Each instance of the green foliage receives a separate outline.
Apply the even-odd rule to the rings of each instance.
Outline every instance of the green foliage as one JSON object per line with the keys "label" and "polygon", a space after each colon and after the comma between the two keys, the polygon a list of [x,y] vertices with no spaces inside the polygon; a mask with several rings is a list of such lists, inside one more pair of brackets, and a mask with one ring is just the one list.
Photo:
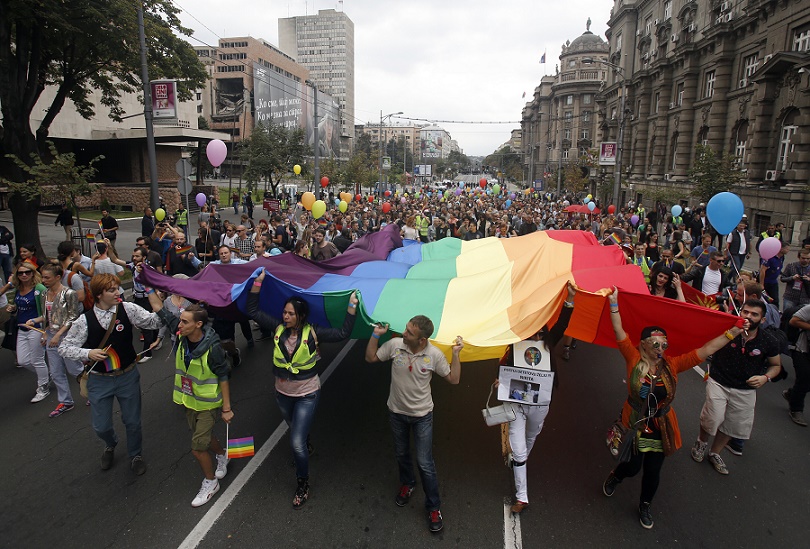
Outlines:
{"label": "green foliage", "polygon": [[299,163],[302,167],[302,178],[304,174],[302,159],[313,154],[310,147],[304,143],[304,132],[303,128],[287,129],[280,125],[271,123],[258,123],[249,138],[242,141],[240,145],[240,155],[248,165],[244,172],[245,177],[249,191],[253,192],[262,181],[266,189],[269,183],[273,195],[277,197],[277,186],[282,183],[284,177],[291,173],[294,165]]}
{"label": "green foliage", "polygon": [[484,164],[490,166],[492,171],[501,172],[504,180],[523,181],[523,167],[520,154],[513,148],[507,145],[503,147],[495,153],[491,154],[485,158]]}
{"label": "green foliage", "polygon": [[198,129],[203,130],[210,130],[210,127],[206,118],[202,116],[198,116]]}
{"label": "green foliage", "polygon": [[347,183],[351,185],[358,183],[362,189],[365,185],[371,190],[378,177],[378,158],[361,151],[356,150],[345,166],[345,174]]}
{"label": "green foliage", "polygon": [[742,179],[742,174],[735,164],[735,156],[724,153],[718,157],[710,147],[699,144],[696,147],[695,163],[688,173],[694,185],[692,195],[706,203],[716,194],[721,192],[730,191],[733,186],[739,184]]}

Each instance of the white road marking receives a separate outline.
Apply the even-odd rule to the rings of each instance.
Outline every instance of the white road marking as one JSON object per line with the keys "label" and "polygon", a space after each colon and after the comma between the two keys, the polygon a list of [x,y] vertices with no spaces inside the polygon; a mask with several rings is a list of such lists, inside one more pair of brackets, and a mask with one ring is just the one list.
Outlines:
{"label": "white road marking", "polygon": [[504,549],[522,549],[522,537],[520,521],[520,515],[511,512],[511,503],[504,503]]}
{"label": "white road marking", "polygon": [[[199,545],[216,522],[224,513],[253,475],[268,457],[288,429],[287,425],[283,420],[270,437],[218,499],[213,503],[209,510],[201,519],[196,526],[179,546],[180,549],[193,549]],[[350,340],[332,361],[321,377],[321,385],[323,386],[337,366],[351,349],[358,340]]]}

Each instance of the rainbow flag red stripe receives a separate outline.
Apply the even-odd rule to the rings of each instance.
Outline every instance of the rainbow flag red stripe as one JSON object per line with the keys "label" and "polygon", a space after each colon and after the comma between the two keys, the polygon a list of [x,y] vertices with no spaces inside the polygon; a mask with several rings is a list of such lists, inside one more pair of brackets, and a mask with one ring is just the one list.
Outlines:
{"label": "rainbow flag red stripe", "polygon": [[106,350],[106,353],[109,357],[103,361],[103,363],[106,372],[110,372],[121,369],[121,362],[120,358],[115,350],[111,347]]}
{"label": "rainbow flag red stripe", "polygon": [[192,250],[193,247],[191,245],[187,245],[185,246],[181,246],[183,247],[177,246],[175,249],[177,254],[183,254],[188,252]]}
{"label": "rainbow flag red stripe", "polygon": [[238,439],[231,439],[227,441],[227,456],[230,458],[240,458],[254,456],[254,439],[252,436]]}

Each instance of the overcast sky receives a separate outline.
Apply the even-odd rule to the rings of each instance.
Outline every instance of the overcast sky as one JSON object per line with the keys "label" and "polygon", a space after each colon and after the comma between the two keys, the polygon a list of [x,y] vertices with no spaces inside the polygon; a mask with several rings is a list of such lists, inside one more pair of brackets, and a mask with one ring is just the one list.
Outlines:
{"label": "overcast sky", "polygon": [[[355,24],[355,123],[379,122],[380,115],[403,110],[404,116],[429,120],[475,122],[505,121],[513,123],[496,125],[437,123],[448,131],[467,155],[487,155],[509,139],[511,129],[518,128],[523,106],[544,74],[553,74],[559,59],[561,45],[585,32],[586,21],[590,16],[592,32],[603,38],[612,3],[607,0],[579,0],[574,2],[544,0],[345,0],[342,6],[335,1],[217,0],[177,0],[183,23],[194,30],[192,45],[215,44],[220,37],[249,35],[278,45],[278,18],[314,14],[321,9],[342,9]],[[545,66],[538,63],[545,50],[547,54]]]}

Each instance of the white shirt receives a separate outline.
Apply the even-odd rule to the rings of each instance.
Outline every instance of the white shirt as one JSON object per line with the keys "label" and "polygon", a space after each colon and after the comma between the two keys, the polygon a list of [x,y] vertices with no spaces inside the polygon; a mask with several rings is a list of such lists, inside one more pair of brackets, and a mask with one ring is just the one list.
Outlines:
{"label": "white shirt", "polygon": [[711,295],[716,294],[719,290],[722,277],[720,270],[713,270],[708,267],[706,267],[703,278],[701,291],[707,295]]}

